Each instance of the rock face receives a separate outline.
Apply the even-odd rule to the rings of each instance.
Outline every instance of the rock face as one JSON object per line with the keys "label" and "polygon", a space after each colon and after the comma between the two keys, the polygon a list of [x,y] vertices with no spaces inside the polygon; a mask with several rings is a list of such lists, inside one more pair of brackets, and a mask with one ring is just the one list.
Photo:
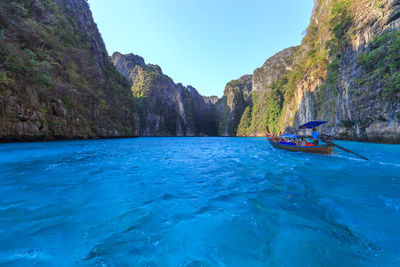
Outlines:
{"label": "rock face", "polygon": [[238,130],[238,136],[265,136],[267,129],[274,131],[278,131],[277,120],[279,116],[282,105],[284,93],[280,86],[284,86],[280,81],[288,72],[292,70],[294,63],[294,55],[298,48],[299,47],[291,47],[280,52],[268,59],[263,66],[254,71],[252,77],[252,89],[250,93],[251,97],[249,102],[247,111],[242,118]]}
{"label": "rock face", "polygon": [[[310,35],[317,29],[317,35],[327,48],[326,63],[309,69],[317,74],[313,78],[311,74],[305,75],[302,82],[298,83],[295,92],[297,102],[294,108],[297,112],[292,125],[297,126],[311,119],[318,119],[330,121],[321,130],[326,133],[342,139],[400,143],[400,69],[399,58],[400,44],[399,21],[400,1],[386,1],[317,1],[313,11],[313,15],[309,28]],[[316,41],[315,37],[310,36],[305,38],[302,45],[302,53],[310,54],[309,44]],[[328,27],[323,25],[323,21],[329,21]],[[300,62],[308,59],[299,57]]]}
{"label": "rock face", "polygon": [[254,71],[253,78],[253,90],[256,92],[266,91],[271,90],[271,85],[282,77],[282,75],[288,71],[292,70],[294,62],[293,61],[293,57],[295,53],[299,47],[291,47],[281,51],[270,58],[266,60],[262,67],[258,68]]}
{"label": "rock face", "polygon": [[146,65],[144,59],[133,54],[123,55],[117,52],[112,55],[113,62],[116,67],[130,82],[132,93],[135,98],[140,122],[140,136],[191,136],[216,135],[217,124],[214,104],[218,98],[214,97],[204,97],[199,94],[196,89],[190,86],[185,87],[181,84],[175,84],[171,78],[164,74],[159,66],[150,64]]}
{"label": "rock face", "polygon": [[254,72],[250,103],[244,110],[237,134],[241,136],[265,135],[268,129],[275,133],[283,131],[287,126],[296,127],[310,120],[326,120],[330,122],[322,127],[322,132],[341,139],[400,143],[400,66],[399,62],[400,40],[400,2],[389,0],[376,1],[368,0],[357,1],[343,0],[316,0],[310,24],[300,47],[284,50],[265,62],[264,66]]}
{"label": "rock face", "polygon": [[219,117],[219,125],[218,132],[220,136],[236,136],[237,132],[237,128],[239,124],[240,120],[245,109],[251,102],[251,98],[250,93],[252,89],[252,75],[245,75],[238,79],[230,82],[226,85],[224,92],[224,96],[216,103]]}
{"label": "rock face", "polygon": [[138,135],[147,136],[193,136],[210,135],[233,136],[263,136],[269,131],[275,133],[281,132],[288,127],[297,128],[300,124],[313,120],[326,120],[330,122],[322,127],[322,132],[341,139],[400,143],[400,0],[316,0],[309,27],[301,45],[283,50],[269,59],[251,75],[246,75],[227,84],[222,98],[201,96],[194,87],[174,83],[157,65],[146,64],[143,58],[132,54],[126,55],[114,53],[111,61],[85,0],[0,1],[0,140],[43,140],[73,138],[119,137]]}
{"label": "rock face", "polygon": [[280,92],[277,92],[278,80],[293,68],[294,63],[293,59],[298,47],[291,47],[280,52],[267,60],[262,67],[255,70],[252,75],[246,75],[237,80],[230,81],[225,88],[224,95],[216,105],[220,115],[219,124],[219,134],[223,136],[264,136],[267,128],[276,120],[276,113],[266,118],[266,114],[273,108],[281,108],[282,96]]}
{"label": "rock face", "polygon": [[23,0],[19,1],[0,1],[0,141],[21,140],[43,140],[77,138],[120,137],[133,136],[138,134],[138,128],[134,102],[129,89],[129,84],[123,76],[118,73],[108,56],[102,39],[94,22],[86,0],[50,0],[34,1]]}

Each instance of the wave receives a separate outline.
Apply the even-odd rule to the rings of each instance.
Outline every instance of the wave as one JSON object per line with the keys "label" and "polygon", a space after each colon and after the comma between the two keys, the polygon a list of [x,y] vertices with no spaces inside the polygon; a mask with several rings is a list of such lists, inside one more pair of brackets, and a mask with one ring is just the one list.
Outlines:
{"label": "wave", "polygon": [[393,166],[399,168],[400,168],[400,164],[394,163],[382,162],[378,162],[379,164],[384,165]]}
{"label": "wave", "polygon": [[51,254],[44,250],[39,248],[29,248],[25,249],[20,249],[1,253],[0,256],[0,264],[7,264],[5,265],[15,264],[22,261],[25,262],[30,261],[28,262],[44,263],[48,262],[47,263],[53,259],[53,257]]}

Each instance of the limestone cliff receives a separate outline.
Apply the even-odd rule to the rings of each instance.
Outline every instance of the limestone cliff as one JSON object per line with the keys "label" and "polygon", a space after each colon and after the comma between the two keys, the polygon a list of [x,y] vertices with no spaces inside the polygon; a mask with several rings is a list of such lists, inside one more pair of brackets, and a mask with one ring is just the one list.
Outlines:
{"label": "limestone cliff", "polygon": [[142,57],[131,54],[123,55],[117,52],[112,55],[113,63],[119,71],[130,81],[132,93],[135,98],[140,122],[140,136],[189,136],[216,135],[217,123],[215,115],[215,108],[213,104],[216,102],[216,97],[204,97],[199,94],[196,89],[190,86],[186,87],[181,84],[175,84],[172,79],[163,73],[160,67],[156,65],[146,64]]}
{"label": "limestone cliff", "polygon": [[[323,131],[338,138],[371,141],[400,142],[400,66],[399,62],[400,40],[399,28],[400,24],[400,1],[385,0],[375,1],[368,0],[358,1],[326,1],[316,2],[307,36],[302,45],[302,50],[304,54],[310,53],[309,43],[320,42],[321,53],[326,53],[321,65],[309,69],[315,72],[315,76],[311,74],[305,75],[302,82],[298,83],[295,91],[297,112],[293,123],[295,127],[309,119],[326,119],[330,123],[323,127]],[[299,57],[300,62],[308,59]]]}
{"label": "limestone cliff", "polygon": [[[300,47],[284,51],[275,56],[281,60],[268,60],[261,69],[256,70],[253,75],[252,102],[245,110],[239,128],[238,135],[265,135],[268,127],[271,132],[280,132],[287,126],[297,126],[307,121],[317,119],[330,121],[321,130],[326,133],[342,139],[351,139],[367,141],[400,142],[400,67],[399,63],[400,39],[400,1],[396,0],[375,1],[369,0],[352,1],[348,0],[316,0],[310,24]],[[271,71],[261,71],[268,67]]]}
{"label": "limestone cliff", "polygon": [[277,122],[281,112],[286,91],[281,87],[285,85],[286,79],[282,79],[288,72],[292,70],[294,62],[294,55],[298,48],[299,47],[291,47],[280,52],[268,59],[263,66],[255,70],[252,76],[252,89],[250,93],[251,97],[248,106],[247,110],[242,117],[238,129],[238,136],[265,136],[266,130],[269,129],[272,131],[278,131],[279,127]]}
{"label": "limestone cliff", "polygon": [[41,140],[75,138],[120,137],[137,135],[137,123],[134,102],[129,89],[129,84],[123,76],[119,74],[108,57],[103,41],[93,20],[91,12],[85,0],[47,0],[35,1],[27,0],[11,1],[0,1],[0,140]]}
{"label": "limestone cliff", "polygon": [[251,75],[246,75],[227,84],[222,98],[201,96],[194,87],[174,83],[157,65],[146,64],[143,58],[131,54],[125,55],[115,53],[110,61],[86,0],[20,0],[0,1],[0,140],[44,140],[70,138],[120,137],[136,135],[151,136],[199,136],[203,135],[242,136],[264,136],[268,130],[275,133],[280,132],[288,126],[296,127],[305,122],[316,119],[330,121],[321,131],[341,139],[400,143],[400,0],[315,0],[315,5],[307,32],[300,46],[286,49],[269,59]]}
{"label": "limestone cliff", "polygon": [[250,104],[251,100],[250,93],[252,89],[252,75],[245,75],[238,79],[230,81],[226,86],[224,92],[224,96],[216,103],[218,111],[219,119],[219,127],[218,131],[219,135],[224,136],[236,136],[237,132],[237,128],[239,124],[241,117],[246,107]]}

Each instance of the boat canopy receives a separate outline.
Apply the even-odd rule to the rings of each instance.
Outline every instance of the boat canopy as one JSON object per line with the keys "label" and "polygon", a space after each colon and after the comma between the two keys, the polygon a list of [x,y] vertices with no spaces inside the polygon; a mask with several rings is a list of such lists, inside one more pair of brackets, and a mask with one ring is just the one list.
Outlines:
{"label": "boat canopy", "polygon": [[314,128],[323,124],[327,123],[327,121],[311,121],[307,123],[300,126],[299,125],[299,129],[314,129]]}
{"label": "boat canopy", "polygon": [[299,136],[291,134],[284,134],[286,135],[282,135],[279,137],[286,138],[299,138]]}

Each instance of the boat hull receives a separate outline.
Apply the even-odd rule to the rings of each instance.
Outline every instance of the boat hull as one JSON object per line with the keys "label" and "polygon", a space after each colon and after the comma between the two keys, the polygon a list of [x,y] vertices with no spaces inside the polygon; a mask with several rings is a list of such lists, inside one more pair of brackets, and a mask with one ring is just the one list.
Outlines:
{"label": "boat hull", "polygon": [[333,146],[328,145],[318,146],[294,146],[286,145],[274,142],[272,140],[268,139],[269,143],[274,147],[280,149],[282,149],[295,152],[302,152],[309,153],[326,155],[330,155],[332,152]]}

